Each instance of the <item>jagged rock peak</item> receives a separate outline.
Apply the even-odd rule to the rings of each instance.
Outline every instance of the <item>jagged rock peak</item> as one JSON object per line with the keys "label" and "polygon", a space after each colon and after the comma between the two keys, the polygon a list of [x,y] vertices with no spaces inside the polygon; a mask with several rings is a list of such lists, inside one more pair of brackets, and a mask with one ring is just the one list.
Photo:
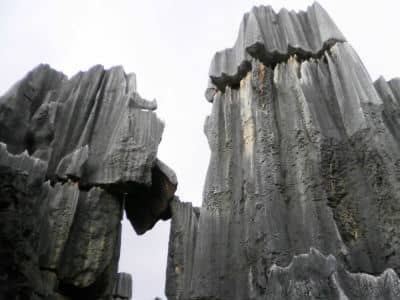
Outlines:
{"label": "jagged rock peak", "polygon": [[[168,200],[172,199],[177,183],[174,172],[157,159],[157,152],[165,124],[153,112],[157,107],[156,100],[149,101],[141,97],[137,91],[136,77],[134,73],[126,74],[122,66],[111,67],[108,71],[101,65],[94,66],[85,72],[79,72],[69,79],[63,74],[52,69],[47,64],[38,66],[0,98],[0,142],[4,142],[11,153],[25,152],[48,163],[47,176],[53,182],[72,180],[79,181],[79,187],[87,190],[94,186],[101,186],[122,198],[131,199],[132,193],[136,193],[135,203],[139,202],[152,212],[141,212],[148,217],[143,220],[143,215],[132,221],[137,232],[142,233],[151,228],[168,206]],[[137,212],[130,212],[131,204],[127,202],[128,218]],[[167,188],[166,195],[162,195],[160,184]],[[158,201],[158,205],[149,206],[151,201]],[[137,190],[141,191],[138,197]],[[147,201],[149,197],[154,200]],[[163,217],[168,217],[168,212]],[[157,183],[155,188],[153,181]]]}
{"label": "jagged rock peak", "polygon": [[212,101],[215,89],[224,90],[226,86],[238,86],[239,82],[251,68],[250,59],[255,58],[261,61],[266,65],[274,65],[278,62],[284,60],[293,55],[303,58],[317,57],[337,42],[344,42],[346,39],[322,6],[316,2],[305,11],[289,11],[283,7],[277,14],[270,6],[261,6],[255,7],[243,17],[240,27],[238,37],[233,47],[217,52],[213,57],[209,72],[209,86],[206,92],[207,101]]}

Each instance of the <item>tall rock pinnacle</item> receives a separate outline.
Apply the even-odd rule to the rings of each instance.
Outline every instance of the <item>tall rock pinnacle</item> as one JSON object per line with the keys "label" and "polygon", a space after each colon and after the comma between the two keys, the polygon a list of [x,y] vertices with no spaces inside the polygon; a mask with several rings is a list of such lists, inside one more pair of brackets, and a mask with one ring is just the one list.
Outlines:
{"label": "tall rock pinnacle", "polygon": [[216,53],[211,64],[206,99],[212,103],[212,111],[204,124],[211,151],[211,156],[201,208],[174,200],[172,206],[172,219],[169,249],[166,292],[169,300],[320,299],[400,299],[400,145],[400,79],[387,82],[382,78],[374,83],[354,50],[321,6],[315,3],[304,12],[289,12],[283,8],[278,14],[269,7],[256,7],[244,16],[235,46]]}

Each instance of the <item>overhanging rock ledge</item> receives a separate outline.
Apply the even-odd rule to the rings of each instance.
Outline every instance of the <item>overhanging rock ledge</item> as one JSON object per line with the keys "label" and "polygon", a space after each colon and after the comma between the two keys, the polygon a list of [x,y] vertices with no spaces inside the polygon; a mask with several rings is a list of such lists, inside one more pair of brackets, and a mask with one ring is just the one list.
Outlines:
{"label": "overhanging rock ledge", "polygon": [[157,108],[156,101],[148,101],[137,94],[135,74],[126,74],[121,66],[106,70],[99,64],[86,72],[81,72],[70,79],[46,65],[39,65],[0,98],[0,214],[0,237],[2,241],[0,252],[0,294],[8,299],[86,299],[110,299],[114,287],[115,297],[130,299],[131,293],[127,286],[131,281],[126,274],[117,277],[123,208],[137,233],[141,234],[150,229],[160,219],[168,219],[170,215],[169,203],[173,198],[177,185],[175,173],[157,158],[157,152],[164,126],[153,111]]}

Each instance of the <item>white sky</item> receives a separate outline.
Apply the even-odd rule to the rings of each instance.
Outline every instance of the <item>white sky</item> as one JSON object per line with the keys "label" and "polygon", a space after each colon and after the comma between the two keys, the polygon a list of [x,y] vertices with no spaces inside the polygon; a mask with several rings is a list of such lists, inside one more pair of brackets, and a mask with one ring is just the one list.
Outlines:
{"label": "white sky", "polygon": [[[139,92],[145,98],[157,98],[159,106],[157,113],[167,123],[159,151],[159,157],[176,171],[179,183],[178,194],[182,200],[200,205],[203,185],[208,164],[209,151],[203,128],[205,116],[210,112],[211,106],[203,97],[209,66],[213,53],[234,44],[242,15],[258,4],[271,5],[277,10],[284,6],[289,9],[305,9],[313,1],[291,0],[282,1],[210,0],[199,1],[189,0],[116,0],[112,1],[56,0],[0,0],[0,94],[4,93],[11,85],[40,63],[46,63],[70,76],[95,64],[104,64],[107,68],[116,65],[122,65],[126,72],[136,72]],[[396,57],[400,53],[399,22],[400,0],[363,1],[319,0],[331,16],[363,60],[373,79],[382,74],[388,79],[400,75],[400,64]],[[153,230],[138,238],[128,223],[124,221],[120,271],[132,273],[134,300],[150,300],[158,296],[165,300],[164,289],[169,229],[169,222],[159,222]]]}

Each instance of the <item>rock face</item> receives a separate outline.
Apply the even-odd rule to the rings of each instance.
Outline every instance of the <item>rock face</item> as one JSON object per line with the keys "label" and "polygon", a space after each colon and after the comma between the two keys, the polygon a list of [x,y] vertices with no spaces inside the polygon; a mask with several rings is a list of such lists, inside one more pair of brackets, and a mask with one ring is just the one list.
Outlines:
{"label": "rock face", "polygon": [[113,290],[112,297],[113,295],[113,299],[120,300],[127,299],[131,299],[132,297],[132,279],[130,274],[124,273],[118,273],[117,276]]}
{"label": "rock face", "polygon": [[212,61],[206,98],[212,103],[212,111],[205,123],[205,131],[212,152],[204,192],[203,205],[199,208],[175,200],[172,205],[172,219],[169,249],[166,292],[169,300],[318,299],[400,299],[400,145],[400,79],[387,82],[382,78],[373,83],[358,56],[320,5],[314,4],[305,12],[294,13],[283,9],[277,14],[269,7],[256,7],[245,15],[234,47],[217,53]]}
{"label": "rock face", "polygon": [[140,97],[136,90],[135,74],[126,75],[121,66],[106,70],[101,66],[96,66],[86,72],[81,72],[70,79],[46,65],[40,65],[9,90],[0,100],[0,235],[0,295],[6,299],[108,299],[112,296],[127,299],[131,298],[130,276],[126,274],[116,278],[120,247],[122,213],[124,208],[135,230],[140,234],[150,229],[160,219],[170,218],[169,204],[173,197],[177,184],[174,172],[157,159],[157,152],[164,126],[153,111],[157,106],[155,101],[148,101]]}

